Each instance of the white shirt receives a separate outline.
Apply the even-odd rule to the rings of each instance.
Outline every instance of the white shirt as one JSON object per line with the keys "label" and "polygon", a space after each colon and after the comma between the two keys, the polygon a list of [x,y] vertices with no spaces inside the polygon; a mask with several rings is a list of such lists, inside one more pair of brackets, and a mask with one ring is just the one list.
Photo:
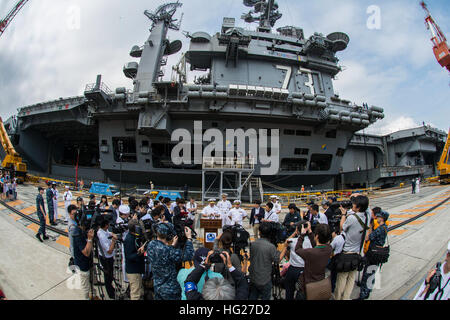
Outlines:
{"label": "white shirt", "polygon": [[170,206],[170,213],[173,213],[174,209],[177,205],[177,203],[176,202],[172,202]]}
{"label": "white shirt", "polygon": [[328,224],[328,220],[325,214],[318,213],[318,215],[316,216],[312,216],[312,220],[314,219],[318,221],[319,224]]}
{"label": "white shirt", "polygon": [[[439,297],[439,300],[446,300],[450,299],[450,273],[449,271],[446,275],[444,272],[444,267],[445,263],[443,263],[440,268],[442,277],[441,282],[439,288],[443,289],[442,297]],[[425,294],[420,297],[420,295],[424,290],[426,286],[424,280],[423,283],[421,287],[417,293],[414,299],[415,300],[423,300],[425,296]],[[431,293],[427,299],[428,300],[434,300],[435,297],[439,289],[438,288],[433,292]]]}
{"label": "white shirt", "polygon": [[[193,202],[195,203],[188,202],[186,205],[186,209],[188,212],[188,218],[192,220],[194,220],[196,211],[197,211],[197,203]],[[196,209],[192,212],[190,212],[189,209]]]}
{"label": "white shirt", "polygon": [[247,214],[245,210],[241,208],[232,208],[229,212],[229,216],[231,216],[231,225],[242,225],[242,221],[244,217],[247,217]]}
{"label": "white shirt", "polygon": [[71,201],[73,196],[72,195],[71,191],[66,191],[63,196],[64,197],[64,201],[69,202]]}
{"label": "white shirt", "polygon": [[206,215],[211,219],[221,219],[216,217],[214,216],[220,214],[219,211],[218,207],[214,205],[212,208],[210,205],[208,205],[202,210],[202,214]]}
{"label": "white shirt", "polygon": [[277,214],[281,213],[282,207],[281,209],[281,205],[278,201],[274,203],[272,201],[273,205],[273,209]]}
{"label": "white shirt", "polygon": [[342,235],[346,233],[340,233],[342,234],[338,235],[332,240],[331,245],[331,246],[333,250],[333,254],[336,255],[341,253],[343,249],[345,242],[344,236]]}
{"label": "white shirt", "polygon": [[141,221],[150,220],[151,218],[151,217],[150,213],[148,213],[142,217],[141,220]]}
{"label": "white shirt", "polygon": [[[304,268],[305,264],[304,260],[294,252],[298,241],[298,238],[292,238],[291,241],[293,241],[289,244],[290,250],[290,258],[289,262],[291,266],[300,268]],[[305,237],[304,240],[302,247],[303,249],[307,249],[312,248],[311,242],[310,241],[308,237]]]}
{"label": "white shirt", "polygon": [[274,209],[272,209],[272,210],[268,212],[266,211],[265,213],[264,220],[266,220],[274,222],[279,222],[279,217],[277,213],[276,213]]}
{"label": "white shirt", "polygon": [[[112,239],[108,239],[111,235],[111,233],[100,228],[97,232],[98,239],[99,241],[99,245],[101,246],[101,250],[99,247],[99,254],[103,257],[108,258],[112,258],[114,254],[114,252],[110,254],[108,254],[108,252],[112,242]],[[102,253],[103,250],[103,255]]]}
{"label": "white shirt", "polygon": [[152,199],[149,199],[148,206],[149,208],[153,208],[153,205],[154,203]]}

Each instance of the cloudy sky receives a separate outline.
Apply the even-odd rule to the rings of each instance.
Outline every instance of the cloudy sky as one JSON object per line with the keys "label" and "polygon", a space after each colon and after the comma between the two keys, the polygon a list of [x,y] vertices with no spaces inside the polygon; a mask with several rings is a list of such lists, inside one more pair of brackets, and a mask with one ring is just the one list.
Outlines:
{"label": "cloudy sky", "polygon": [[[417,0],[314,0],[277,0],[283,15],[276,26],[293,25],[302,27],[307,38],[315,32],[326,34],[340,30],[350,36],[351,41],[347,50],[338,54],[344,71],[337,76],[334,87],[341,97],[360,104],[364,102],[385,108],[386,118],[369,129],[370,133],[386,133],[401,129],[420,125],[423,121],[445,130],[449,129],[450,78],[447,71],[439,66],[434,57],[429,33],[424,26],[424,13]],[[0,115],[5,119],[16,113],[17,108],[39,102],[70,96],[82,95],[86,84],[94,82],[97,74],[102,74],[104,82],[112,89],[122,86],[132,87],[131,81],[123,76],[122,69],[124,63],[135,60],[128,55],[132,45],[142,45],[148,36],[149,21],[143,14],[144,9],[152,9],[167,1],[159,0],[30,0],[0,40]],[[220,31],[223,16],[235,17],[241,27],[249,27],[238,18],[249,9],[242,4],[242,0],[184,0],[182,31],[205,31],[211,34]],[[450,0],[427,0],[428,6],[444,33],[450,38],[450,20],[446,13],[450,12]],[[17,0],[0,0],[0,16],[5,16]],[[169,38],[183,40],[185,50],[189,41],[180,33],[170,32]],[[175,63],[179,57],[174,55],[169,62]],[[171,71],[168,67],[165,76],[170,78]],[[376,19],[378,7],[380,20]]]}

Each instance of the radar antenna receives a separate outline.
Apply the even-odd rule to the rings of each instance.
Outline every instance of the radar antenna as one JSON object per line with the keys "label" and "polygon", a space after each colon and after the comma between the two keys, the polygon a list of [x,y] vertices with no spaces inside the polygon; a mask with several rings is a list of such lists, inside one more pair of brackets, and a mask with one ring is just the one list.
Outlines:
{"label": "radar antenna", "polygon": [[253,7],[254,9],[245,14],[240,17],[248,23],[259,22],[260,27],[260,31],[270,32],[271,28],[274,27],[275,23],[283,16],[278,10],[279,7],[275,0],[243,0],[245,6],[249,7]]}
{"label": "radar antenna", "polygon": [[178,19],[173,19],[173,15],[175,14],[177,9],[183,5],[177,1],[178,2],[164,4],[160,6],[153,12],[145,10],[144,14],[153,22],[153,25],[161,21],[163,21],[167,24],[169,29],[178,31],[180,28],[180,23],[177,23]]}

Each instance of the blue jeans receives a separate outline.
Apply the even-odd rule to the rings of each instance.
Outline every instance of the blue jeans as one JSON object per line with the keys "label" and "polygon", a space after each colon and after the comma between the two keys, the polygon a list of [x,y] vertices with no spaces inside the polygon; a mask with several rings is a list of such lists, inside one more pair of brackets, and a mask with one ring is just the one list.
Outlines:
{"label": "blue jeans", "polygon": [[286,275],[285,280],[286,300],[294,300],[295,290],[296,284],[301,274],[304,270],[304,268],[302,267],[295,267],[291,265],[288,269]]}
{"label": "blue jeans", "polygon": [[261,300],[267,301],[271,300],[272,284],[271,280],[265,285],[261,286],[251,283],[250,282],[249,295],[249,300],[257,300],[261,297]]}
{"label": "blue jeans", "polygon": [[44,216],[39,210],[37,213],[40,223],[40,227],[38,231],[38,234],[40,234],[44,236],[46,235],[46,221]]}

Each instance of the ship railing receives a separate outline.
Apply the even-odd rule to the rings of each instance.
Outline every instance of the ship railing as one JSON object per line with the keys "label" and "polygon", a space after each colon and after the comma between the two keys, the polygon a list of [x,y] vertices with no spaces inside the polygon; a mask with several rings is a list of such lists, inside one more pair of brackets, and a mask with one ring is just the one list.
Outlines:
{"label": "ship railing", "polygon": [[110,95],[114,92],[103,82],[102,81],[99,88],[98,88],[96,83],[88,84],[86,85],[85,92],[93,92],[99,90],[100,90],[109,95]]}
{"label": "ship railing", "polygon": [[253,157],[203,157],[203,169],[220,169],[241,170],[254,170],[256,162],[256,159]]}

